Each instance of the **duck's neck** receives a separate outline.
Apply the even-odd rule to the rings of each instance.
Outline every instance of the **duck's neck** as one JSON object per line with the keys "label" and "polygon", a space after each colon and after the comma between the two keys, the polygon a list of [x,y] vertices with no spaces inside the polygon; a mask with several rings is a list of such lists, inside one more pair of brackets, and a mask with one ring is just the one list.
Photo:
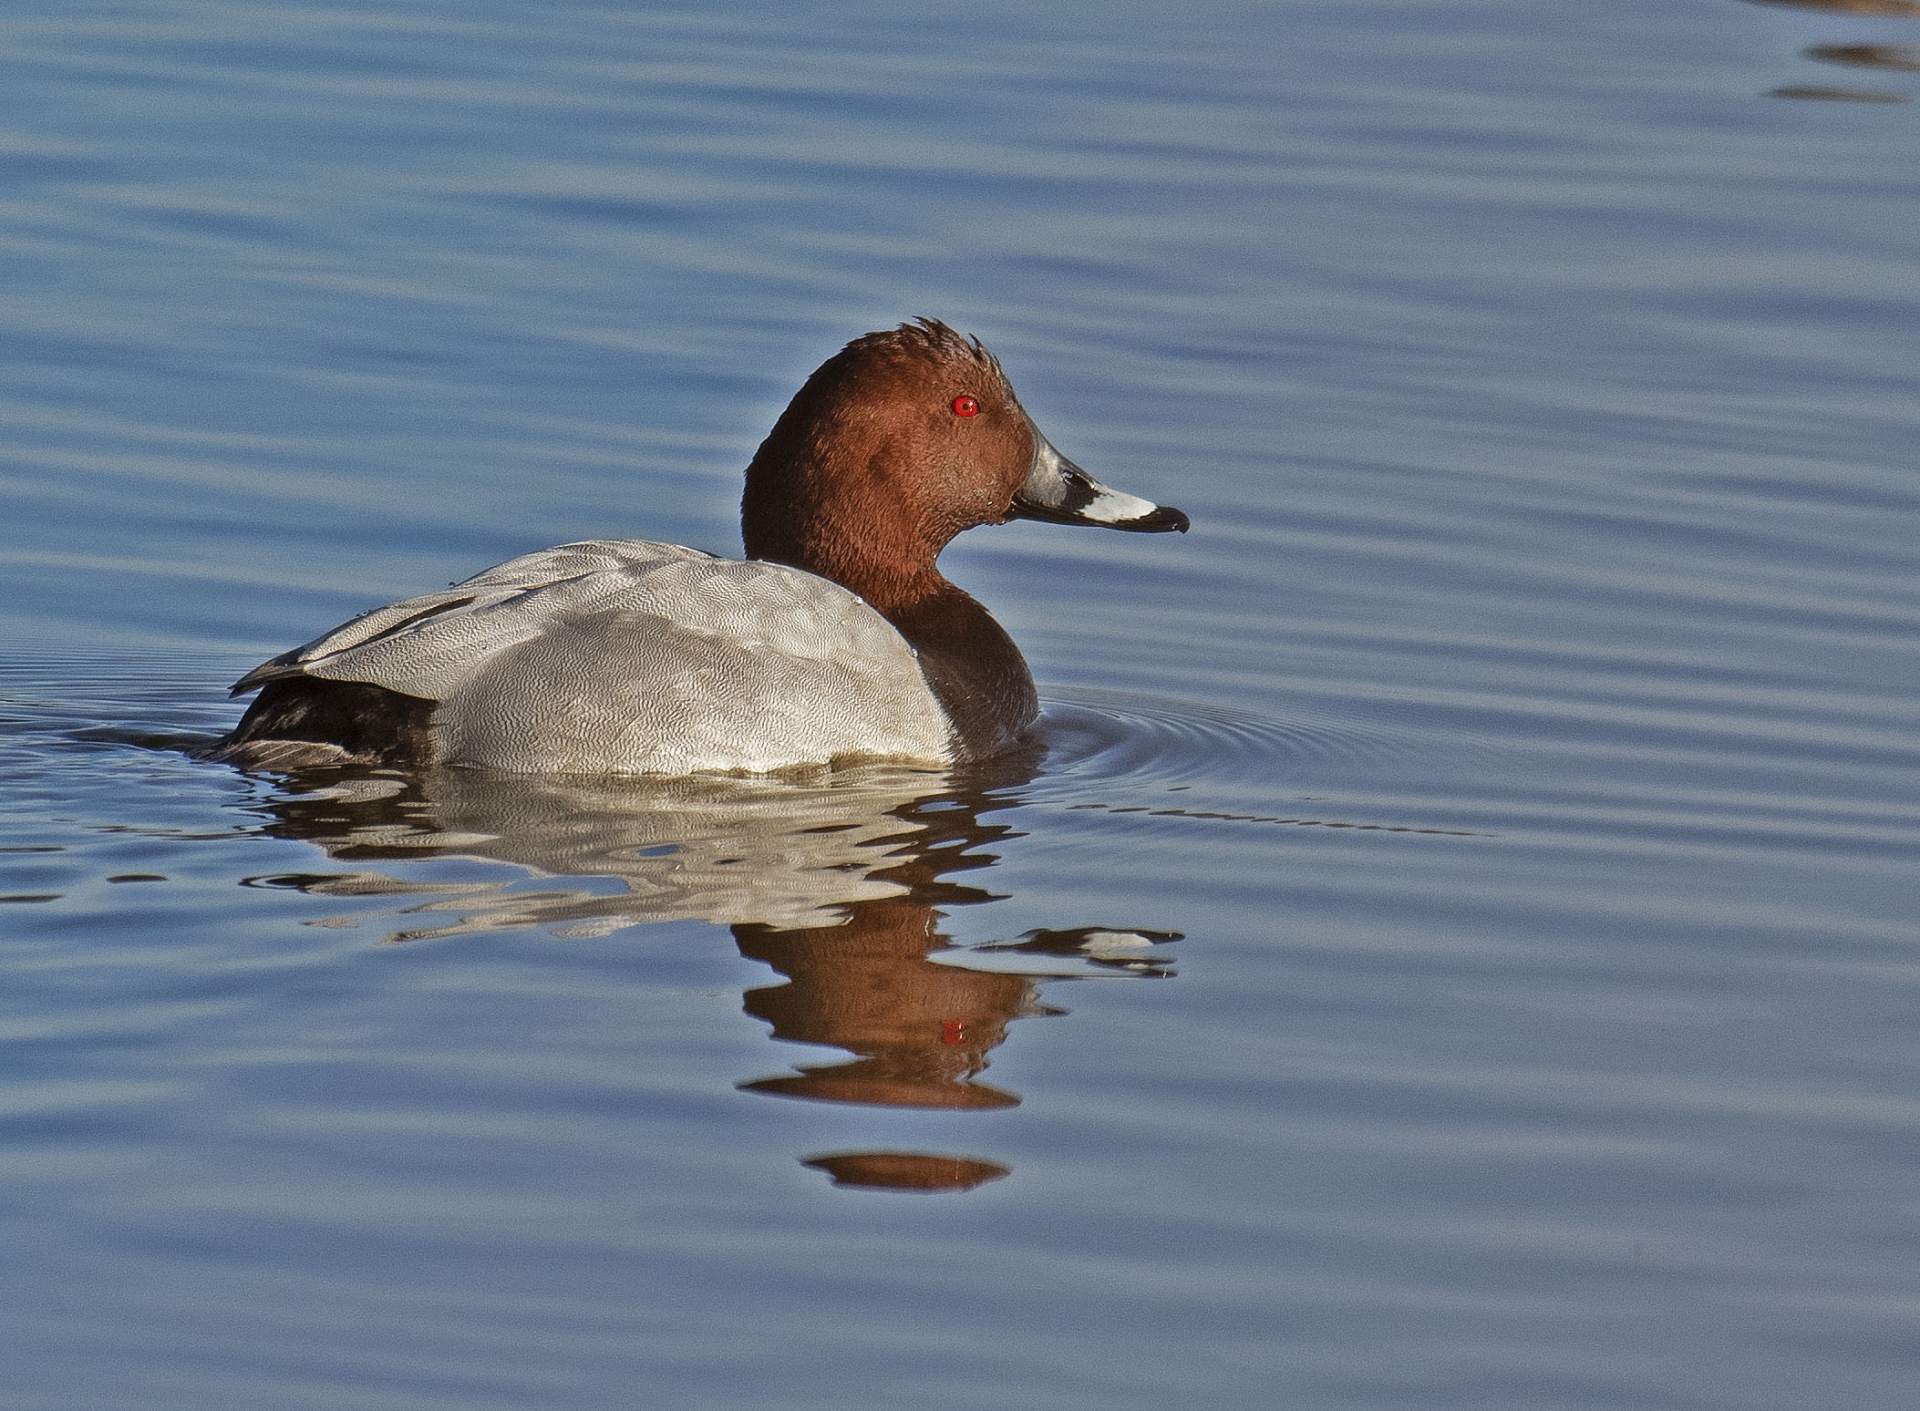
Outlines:
{"label": "duck's neck", "polygon": [[917,653],[924,678],[954,728],[956,753],[961,760],[985,758],[1011,747],[1038,716],[1038,702],[1030,670],[1015,643],[978,601],[943,577],[931,561],[906,572],[898,565],[875,566],[867,572],[859,562],[812,563],[803,555],[752,551],[773,546],[750,545],[750,556],[788,564],[829,578],[857,593],[894,626]]}
{"label": "duck's neck", "polygon": [[1015,643],[980,603],[935,572],[932,585],[914,601],[892,607],[874,604],[918,653],[923,674],[953,726],[961,758],[983,758],[1011,747],[1038,716],[1038,703],[1031,672]]}

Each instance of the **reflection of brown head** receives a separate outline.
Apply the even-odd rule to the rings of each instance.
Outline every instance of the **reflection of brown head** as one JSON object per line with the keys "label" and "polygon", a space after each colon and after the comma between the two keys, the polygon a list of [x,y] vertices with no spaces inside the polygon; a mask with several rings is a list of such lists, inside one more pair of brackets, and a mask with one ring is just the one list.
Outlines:
{"label": "reflection of brown head", "polygon": [[987,1054],[1005,1040],[1008,1021],[1023,1014],[1051,1012],[1037,1002],[1035,983],[1027,976],[978,972],[935,963],[928,955],[947,946],[935,903],[962,904],[990,899],[991,894],[947,880],[945,874],[982,868],[996,859],[980,845],[1008,836],[1009,828],[982,818],[1001,805],[986,793],[957,792],[896,810],[896,815],[924,829],[912,850],[896,852],[894,864],[873,874],[901,887],[905,894],[848,903],[843,924],[792,928],[740,923],[731,928],[743,956],[764,962],[789,978],[786,983],[747,992],[744,1009],[772,1025],[776,1039],[842,1048],[856,1054],[856,1060],[739,1085],[746,1090],[826,1101],[918,1108],[989,1109],[1017,1105],[1017,1096],[971,1080],[988,1066]]}
{"label": "reflection of brown head", "polygon": [[960,1156],[907,1152],[848,1152],[823,1154],[803,1159],[803,1165],[829,1173],[834,1185],[874,1190],[933,1192],[961,1192],[1008,1175],[1011,1169],[998,1163]]}
{"label": "reflection of brown head", "polygon": [[1018,975],[983,973],[937,964],[926,957],[947,943],[937,930],[939,912],[909,897],[854,903],[845,925],[782,931],[758,925],[735,925],[733,934],[744,956],[765,962],[788,977],[787,983],[748,992],[744,1008],[772,1025],[776,1039],[843,1048],[859,1056],[855,1061],[741,1085],[748,1090],[819,1100],[920,1108],[983,1109],[1016,1105],[1016,1096],[971,1080],[987,1066],[987,1053],[1005,1039],[1008,1021],[1024,1013],[1039,1012],[1033,981]]}

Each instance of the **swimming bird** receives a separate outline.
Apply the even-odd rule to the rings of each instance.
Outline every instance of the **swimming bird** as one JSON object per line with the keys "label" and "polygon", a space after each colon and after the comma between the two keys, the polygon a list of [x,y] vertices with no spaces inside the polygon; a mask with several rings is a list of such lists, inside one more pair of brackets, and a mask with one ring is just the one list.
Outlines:
{"label": "swimming bird", "polygon": [[938,320],[922,319],[857,338],[810,375],[748,464],[742,507],[744,561],[649,540],[599,540],[565,544],[516,558],[449,588],[375,609],[246,673],[232,693],[259,693],[236,727],[206,754],[254,770],[359,762],[406,768],[445,764],[527,773],[674,775],[767,772],[871,758],[951,764],[987,758],[1017,746],[1039,714],[1032,676],[1016,645],[983,606],[939,573],[937,556],[964,529],[1022,518],[1139,532],[1187,531],[1183,512],[1104,487],[1053,447],[1021,405],[997,358]]}

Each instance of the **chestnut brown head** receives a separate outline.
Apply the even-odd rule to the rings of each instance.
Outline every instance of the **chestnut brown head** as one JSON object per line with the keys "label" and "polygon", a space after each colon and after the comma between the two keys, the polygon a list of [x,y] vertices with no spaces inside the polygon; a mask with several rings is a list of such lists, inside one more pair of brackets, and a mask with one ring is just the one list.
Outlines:
{"label": "chestnut brown head", "polygon": [[741,519],[748,556],[786,563],[832,578],[866,597],[884,612],[935,571],[934,562],[949,540],[967,528],[1025,517],[1137,530],[1186,529],[1184,514],[1108,490],[1053,450],[1021,405],[998,362],[981,344],[937,321],[923,319],[856,339],[818,369],[796,395],[756,454],[747,472]]}

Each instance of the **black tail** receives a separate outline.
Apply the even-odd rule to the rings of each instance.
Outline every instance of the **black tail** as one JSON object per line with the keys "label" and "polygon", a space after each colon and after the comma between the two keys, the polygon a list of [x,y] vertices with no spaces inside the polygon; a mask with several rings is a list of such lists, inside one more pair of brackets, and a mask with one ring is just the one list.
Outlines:
{"label": "black tail", "polygon": [[436,703],[371,684],[300,676],[268,682],[233,731],[204,753],[206,758],[237,764],[243,768],[276,768],[321,763],[360,763],[407,769],[420,768],[432,763],[431,719]]}

